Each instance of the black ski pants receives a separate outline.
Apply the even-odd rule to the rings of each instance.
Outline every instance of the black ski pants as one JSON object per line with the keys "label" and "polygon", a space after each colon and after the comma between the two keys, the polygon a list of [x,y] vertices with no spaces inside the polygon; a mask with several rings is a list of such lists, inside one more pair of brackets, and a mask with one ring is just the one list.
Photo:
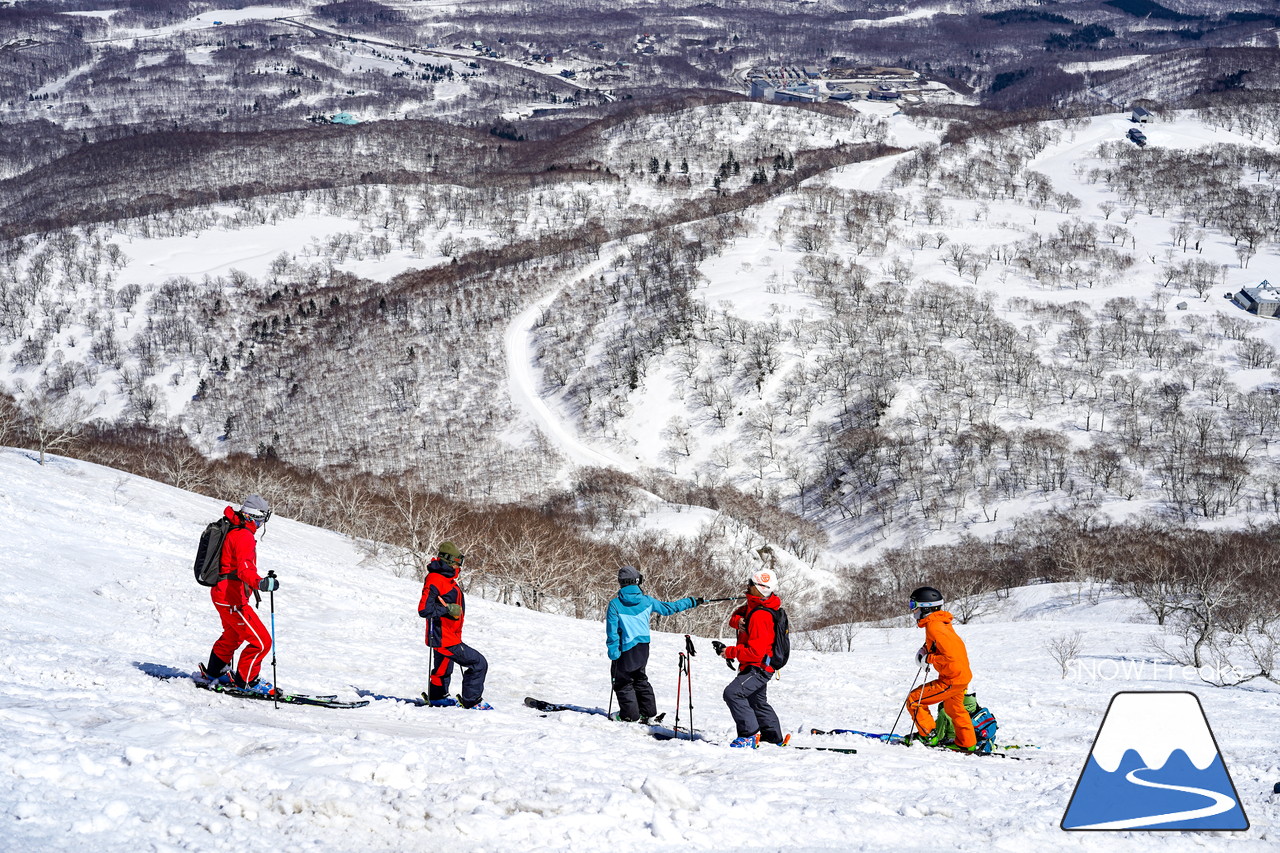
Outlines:
{"label": "black ski pants", "polygon": [[655,716],[657,712],[653,689],[647,677],[646,671],[649,655],[649,643],[639,643],[624,652],[611,665],[612,684],[618,699],[620,719],[630,722]]}
{"label": "black ski pants", "polygon": [[738,737],[749,737],[759,732],[762,741],[770,743],[782,743],[782,734],[779,719],[767,700],[767,687],[771,676],[758,667],[748,665],[724,688],[723,697],[734,720]]}
{"label": "black ski pants", "polygon": [[453,646],[433,649],[433,665],[428,693],[428,698],[433,701],[447,698],[452,674],[455,663],[464,669],[462,684],[461,697],[464,703],[471,704],[480,701],[483,695],[487,670],[487,660],[483,655],[465,644],[460,643]]}

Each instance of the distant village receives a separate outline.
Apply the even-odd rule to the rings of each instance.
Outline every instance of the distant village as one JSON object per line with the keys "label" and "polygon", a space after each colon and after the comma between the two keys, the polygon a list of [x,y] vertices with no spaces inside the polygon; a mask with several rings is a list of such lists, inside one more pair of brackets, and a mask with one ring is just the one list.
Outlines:
{"label": "distant village", "polygon": [[858,99],[895,103],[922,104],[927,93],[946,93],[950,91],[940,84],[924,81],[920,74],[909,69],[877,66],[845,66],[833,64],[825,68],[818,66],[774,66],[753,68],[746,74],[751,98],[781,102],[848,101]]}
{"label": "distant village", "polygon": [[[834,57],[823,65],[797,65],[755,66],[742,75],[752,98],[780,102],[850,101],[855,99],[893,103],[918,104],[930,100],[954,100],[957,94],[941,83],[926,80],[917,72],[904,68],[853,64],[840,57]],[[595,83],[624,81],[634,66],[626,59],[601,57],[593,61],[592,54],[606,53],[606,45],[598,40],[553,49],[519,45],[500,38],[495,45],[476,40],[445,45],[427,44],[428,49],[441,48],[467,52],[485,58],[522,64],[552,66],[551,72],[570,80],[584,77]],[[663,46],[673,38],[667,34],[638,33],[630,50],[638,56],[650,56],[663,51]],[[708,49],[724,52],[725,46],[708,45]]]}

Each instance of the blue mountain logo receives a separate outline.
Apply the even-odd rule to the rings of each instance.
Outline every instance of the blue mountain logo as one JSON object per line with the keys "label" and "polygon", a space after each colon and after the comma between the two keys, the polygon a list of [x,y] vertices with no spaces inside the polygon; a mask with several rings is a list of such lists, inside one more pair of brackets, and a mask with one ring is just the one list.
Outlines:
{"label": "blue mountain logo", "polygon": [[1189,692],[1122,692],[1114,694],[1060,826],[1065,830],[1134,830],[1231,831],[1248,829],[1249,824],[1197,696]]}

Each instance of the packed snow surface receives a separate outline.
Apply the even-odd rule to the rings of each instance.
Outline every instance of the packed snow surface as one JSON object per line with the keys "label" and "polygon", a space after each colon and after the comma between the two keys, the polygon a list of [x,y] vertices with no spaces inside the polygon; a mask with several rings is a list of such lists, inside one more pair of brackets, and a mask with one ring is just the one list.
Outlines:
{"label": "packed snow surface", "polygon": [[[602,624],[469,599],[465,639],[491,661],[486,698],[496,710],[426,709],[386,699],[354,711],[281,706],[213,694],[145,673],[193,669],[206,656],[219,626],[206,591],[195,584],[189,568],[196,538],[225,504],[95,465],[54,457],[42,468],[29,452],[0,448],[0,663],[0,850],[366,851],[371,850],[915,850],[1198,849],[1273,850],[1280,833],[1280,807],[1270,790],[1280,775],[1280,752],[1273,734],[1277,691],[1264,685],[1232,690],[1208,688],[1143,650],[1155,630],[1131,603],[1103,593],[1096,605],[1069,584],[1017,589],[991,617],[958,628],[969,646],[979,699],[999,716],[1002,741],[1040,745],[1012,760],[910,750],[863,739],[808,736],[810,727],[888,729],[912,680],[919,629],[862,627],[852,633],[852,651],[818,653],[797,638],[793,659],[769,694],[795,744],[853,746],[858,755],[788,749],[731,750],[715,743],[655,742],[642,729],[570,712],[545,716],[521,705],[525,695],[598,707],[609,704]],[[343,536],[276,517],[260,543],[260,568],[277,570],[282,584],[275,596],[278,680],[286,689],[355,698],[356,688],[409,699],[425,688],[428,659],[416,606],[420,585],[368,560]],[[1067,835],[1058,826],[1111,695],[1118,690],[1187,690],[1198,693],[1253,827],[1232,835],[1102,833]],[[712,741],[727,743],[734,731],[719,694],[731,675],[699,637],[693,668],[694,723]],[[655,631],[649,670],[662,709],[674,719],[678,636]],[[1082,664],[1064,679],[1042,646],[1046,637],[1086,630]]]}

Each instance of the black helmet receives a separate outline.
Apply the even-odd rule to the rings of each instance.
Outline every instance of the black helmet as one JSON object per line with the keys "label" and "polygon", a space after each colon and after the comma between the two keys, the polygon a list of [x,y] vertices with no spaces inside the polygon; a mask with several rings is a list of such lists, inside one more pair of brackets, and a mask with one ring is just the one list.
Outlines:
{"label": "black helmet", "polygon": [[638,585],[642,583],[643,578],[639,570],[632,566],[627,565],[620,568],[618,572],[618,582],[620,587],[624,587],[630,585]]}
{"label": "black helmet", "polygon": [[943,596],[938,590],[932,587],[925,586],[917,589],[911,593],[909,607],[913,615],[922,618],[942,608],[945,603]]}

